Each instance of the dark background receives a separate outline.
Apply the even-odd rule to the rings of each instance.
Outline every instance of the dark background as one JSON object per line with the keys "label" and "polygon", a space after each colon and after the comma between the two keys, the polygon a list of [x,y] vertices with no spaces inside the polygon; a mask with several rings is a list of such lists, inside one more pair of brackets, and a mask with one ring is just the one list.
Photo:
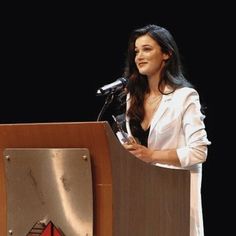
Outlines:
{"label": "dark background", "polygon": [[[233,137],[233,102],[231,96],[234,68],[230,58],[235,57],[233,53],[233,32],[231,6],[225,4],[213,5],[199,4],[184,5],[169,3],[161,5],[157,3],[145,3],[136,3],[130,8],[125,4],[113,2],[105,5],[92,3],[87,7],[75,5],[44,5],[33,6],[14,5],[7,7],[3,22],[2,41],[2,67],[0,101],[1,105],[0,114],[0,123],[57,122],[80,121],[95,121],[104,102],[104,97],[96,97],[96,90],[100,87],[115,80],[122,75],[129,34],[135,28],[151,23],[157,24],[167,28],[173,35],[179,47],[187,78],[195,85],[200,94],[203,103],[207,106],[205,123],[209,139],[213,143],[209,148],[208,161],[204,164],[203,175],[202,194],[206,236],[212,236],[217,229],[217,235],[227,235],[232,225],[230,216],[233,200],[232,194],[233,188],[233,161],[232,157]],[[109,119],[109,112],[104,115],[104,119]]]}

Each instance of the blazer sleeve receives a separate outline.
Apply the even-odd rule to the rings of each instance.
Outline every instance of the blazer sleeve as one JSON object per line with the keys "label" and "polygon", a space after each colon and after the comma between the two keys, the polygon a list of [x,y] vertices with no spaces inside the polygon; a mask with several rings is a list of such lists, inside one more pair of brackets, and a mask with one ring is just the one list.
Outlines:
{"label": "blazer sleeve", "polygon": [[209,145],[212,143],[208,139],[204,123],[205,115],[201,111],[201,107],[199,97],[197,91],[193,89],[189,89],[186,96],[183,99],[183,103],[182,126],[186,145],[183,147],[177,149],[177,154],[179,158],[182,167],[186,167],[191,166],[198,163],[202,163],[206,161],[207,155],[207,145]]}

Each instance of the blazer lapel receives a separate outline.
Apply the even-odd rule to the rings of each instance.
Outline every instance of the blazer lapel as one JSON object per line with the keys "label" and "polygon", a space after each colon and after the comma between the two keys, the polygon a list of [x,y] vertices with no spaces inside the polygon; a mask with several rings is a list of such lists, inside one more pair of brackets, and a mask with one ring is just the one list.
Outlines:
{"label": "blazer lapel", "polygon": [[[150,130],[150,134],[153,129],[158,123],[158,122],[163,116],[168,109],[169,106],[168,105],[172,98],[173,93],[171,93],[167,95],[163,95],[162,99],[160,103],[159,107],[155,113],[151,122]],[[169,92],[169,89],[167,88],[166,87],[165,92]]]}

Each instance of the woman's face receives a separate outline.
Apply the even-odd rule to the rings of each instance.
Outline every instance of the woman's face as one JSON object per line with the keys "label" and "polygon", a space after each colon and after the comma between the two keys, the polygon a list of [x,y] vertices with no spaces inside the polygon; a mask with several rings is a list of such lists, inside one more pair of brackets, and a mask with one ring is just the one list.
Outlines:
{"label": "woman's face", "polygon": [[148,76],[152,76],[156,74],[159,74],[164,65],[166,60],[169,58],[169,55],[161,51],[161,48],[157,42],[148,35],[143,35],[136,39],[135,44],[135,62],[140,74]]}

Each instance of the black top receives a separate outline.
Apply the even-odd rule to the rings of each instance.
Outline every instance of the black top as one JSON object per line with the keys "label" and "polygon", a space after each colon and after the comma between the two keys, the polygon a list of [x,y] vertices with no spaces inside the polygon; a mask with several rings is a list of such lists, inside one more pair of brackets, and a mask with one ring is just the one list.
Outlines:
{"label": "black top", "polygon": [[140,124],[137,128],[136,126],[136,132],[134,136],[135,136],[142,145],[147,147],[147,143],[150,129],[150,127],[146,130],[143,129],[141,125]]}

